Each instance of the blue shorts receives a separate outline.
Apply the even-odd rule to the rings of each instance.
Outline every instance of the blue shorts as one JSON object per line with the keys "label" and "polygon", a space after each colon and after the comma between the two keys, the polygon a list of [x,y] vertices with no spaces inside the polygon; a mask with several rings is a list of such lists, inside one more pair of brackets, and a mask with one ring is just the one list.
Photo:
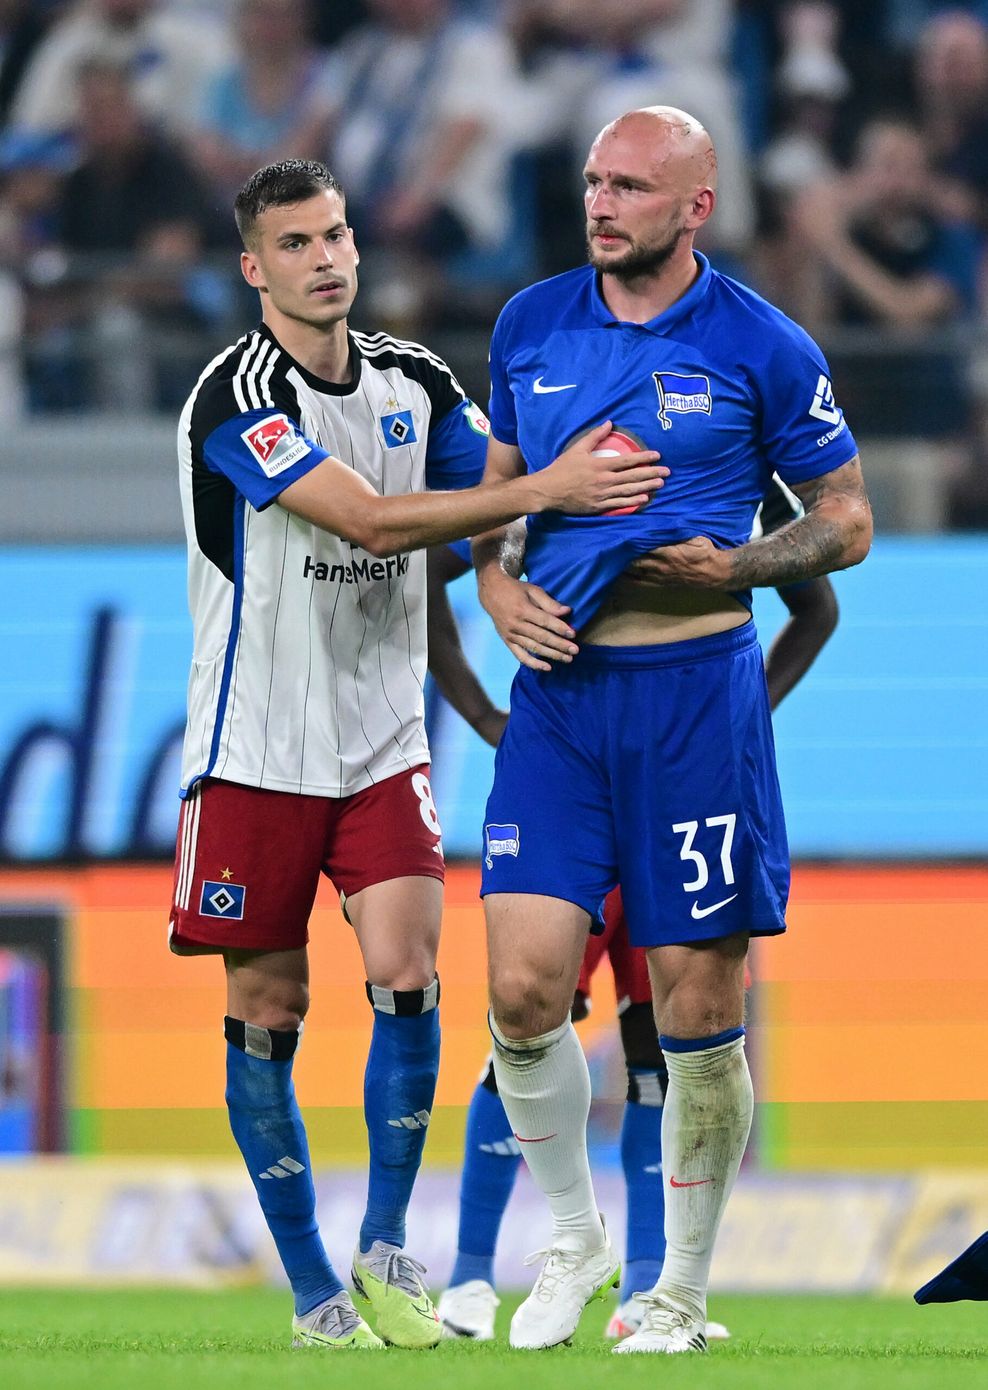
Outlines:
{"label": "blue shorts", "polygon": [[718,938],[740,932],[766,936],[784,931],[789,882],[789,860],[762,657],[753,622],[726,633],[672,644],[626,647],[584,646],[573,662],[543,674],[521,667],[512,686],[509,722],[496,752],[494,784],[486,808],[481,893],[541,894],[574,902],[598,921],[604,896],[620,882],[631,943],[645,947]]}

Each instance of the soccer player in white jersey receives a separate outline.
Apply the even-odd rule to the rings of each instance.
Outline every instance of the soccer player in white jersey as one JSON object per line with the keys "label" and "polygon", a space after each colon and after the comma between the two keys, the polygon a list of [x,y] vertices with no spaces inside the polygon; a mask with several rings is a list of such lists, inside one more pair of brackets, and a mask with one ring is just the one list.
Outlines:
{"label": "soccer player in white jersey", "polygon": [[[324,164],[293,160],[257,171],[236,198],[243,275],[261,296],[262,324],[208,364],[181,416],[178,443],[194,637],[170,943],[176,953],[222,953],[226,971],[227,1102],[233,1130],[294,1293],[294,1344],[328,1347],[434,1346],[441,1330],[418,1263],[403,1253],[405,1215],[433,1103],[439,1052],[437,950],[443,871],[440,829],[429,785],[422,693],[426,656],[424,547],[548,508],[591,513],[646,498],[665,478],[654,451],[623,461],[596,459],[592,440],[569,450],[540,478],[469,488],[481,472],[486,422],[442,361],[419,345],[348,331],[358,259],[341,189]],[[370,1159],[367,1207],[351,1265],[354,1286],[372,1307],[380,1337],[358,1315],[326,1255],[319,1235],[308,1146],[290,1075],[308,1004],[307,923],[321,871],[339,889],[362,953],[374,1023],[364,1085]]]}
{"label": "soccer player in white jersey", "polygon": [[[784,931],[789,865],[762,660],[750,612],[753,586],[790,584],[859,563],[869,551],[872,528],[856,445],[834,396],[824,355],[802,330],[749,289],[714,270],[693,244],[715,207],[716,157],[708,132],[687,112],[657,107],[628,113],[599,133],[584,167],[589,265],[525,289],[504,307],[492,334],[489,477],[507,479],[550,463],[559,446],[609,417],[617,444],[633,437],[660,446],[671,473],[657,504],[603,518],[530,517],[526,540],[526,575],[560,605],[548,613],[502,565],[500,534],[473,542],[481,599],[521,659],[487,806],[482,883],[488,926],[494,1061],[499,1093],[534,1179],[547,1196],[554,1229],[535,1288],[512,1317],[511,1345],[546,1349],[571,1338],[586,1302],[617,1280],[617,1263],[597,1210],[585,1144],[590,1075],[568,1015],[587,932],[607,892],[620,881],[630,941],[647,949],[659,1037],[669,1076],[662,1121],[666,1254],[639,1330],[616,1345],[617,1354],[705,1351],[706,1293],[716,1234],[747,1142],[754,1102],[744,1051],[743,978],[749,937]],[[806,515],[768,537],[749,540],[755,511],[773,471],[801,498]]]}

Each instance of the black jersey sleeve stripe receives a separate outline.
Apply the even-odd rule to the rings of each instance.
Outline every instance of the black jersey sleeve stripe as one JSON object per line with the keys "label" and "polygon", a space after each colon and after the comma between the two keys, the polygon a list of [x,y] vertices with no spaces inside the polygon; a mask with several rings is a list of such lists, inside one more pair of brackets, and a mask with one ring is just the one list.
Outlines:
{"label": "black jersey sleeve stripe", "polygon": [[369,342],[361,335],[355,335],[362,354],[369,364],[379,369],[395,367],[407,378],[418,383],[426,392],[430,401],[432,420],[438,421],[454,408],[464,403],[467,397],[449,367],[439,358],[418,344],[407,344],[381,336],[381,341]]}

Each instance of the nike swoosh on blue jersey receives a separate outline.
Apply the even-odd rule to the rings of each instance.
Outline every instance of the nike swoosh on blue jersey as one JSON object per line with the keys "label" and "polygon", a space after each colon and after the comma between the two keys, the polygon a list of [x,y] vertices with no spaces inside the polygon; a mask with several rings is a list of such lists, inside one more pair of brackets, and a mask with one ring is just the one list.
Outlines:
{"label": "nike swoosh on blue jersey", "polygon": [[541,376],[533,382],[533,389],[535,394],[547,394],[576,388],[576,383],[562,385],[546,386],[542,385],[543,378]]}
{"label": "nike swoosh on blue jersey", "polygon": [[705,908],[701,908],[696,901],[692,904],[691,915],[694,919],[698,920],[710,915],[737,898],[738,894],[735,894],[728,898]]}

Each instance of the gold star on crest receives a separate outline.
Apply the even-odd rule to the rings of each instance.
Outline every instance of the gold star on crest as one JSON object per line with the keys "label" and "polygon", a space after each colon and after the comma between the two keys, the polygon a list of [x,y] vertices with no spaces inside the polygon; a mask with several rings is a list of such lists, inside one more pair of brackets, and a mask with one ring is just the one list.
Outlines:
{"label": "gold star on crest", "polygon": [[226,881],[232,880],[233,872],[231,868],[227,867],[222,870],[221,875],[222,879]]}
{"label": "gold star on crest", "polygon": [[385,411],[397,411],[399,407],[397,400],[392,396],[388,398],[385,404]]}

